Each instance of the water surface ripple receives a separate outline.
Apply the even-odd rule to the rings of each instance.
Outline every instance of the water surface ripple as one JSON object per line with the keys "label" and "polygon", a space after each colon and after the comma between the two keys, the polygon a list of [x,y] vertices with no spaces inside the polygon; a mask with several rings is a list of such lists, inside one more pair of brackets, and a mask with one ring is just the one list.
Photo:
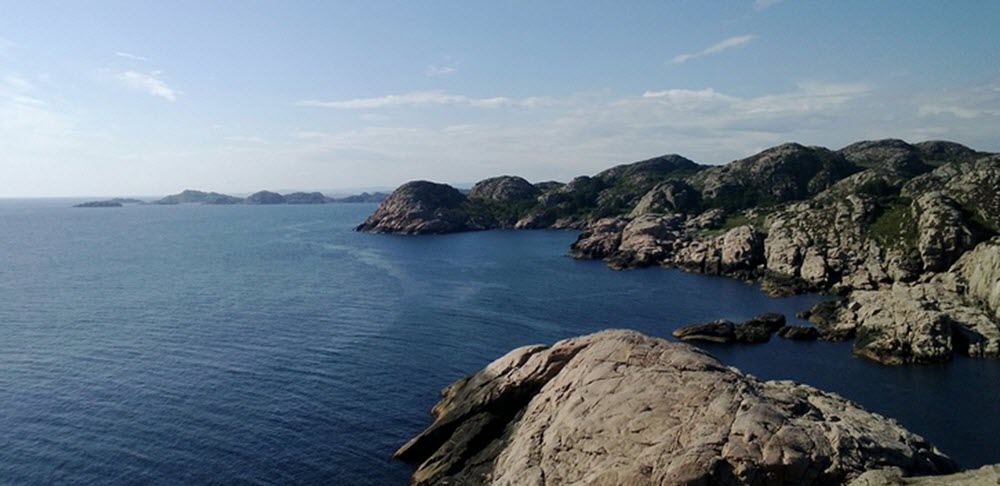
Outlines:
{"label": "water surface ripple", "polygon": [[[97,483],[405,484],[410,468],[389,458],[394,449],[426,425],[438,390],[517,346],[554,340],[611,327],[625,327],[662,337],[681,324],[717,318],[744,319],[768,310],[793,315],[823,297],[766,298],[756,287],[729,280],[658,269],[615,272],[598,262],[576,261],[564,256],[573,232],[487,232],[417,238],[353,233],[350,228],[375,209],[373,205],[273,206],[135,206],[116,209],[71,209],[67,201],[0,201],[0,457],[0,483]],[[960,358],[947,365],[884,367],[853,358],[847,343],[796,343],[775,339],[768,344],[738,347],[712,346],[710,352],[760,378],[798,380],[839,393],[922,434],[968,467],[1000,461],[1000,424],[994,408],[1000,391],[1000,362]]]}

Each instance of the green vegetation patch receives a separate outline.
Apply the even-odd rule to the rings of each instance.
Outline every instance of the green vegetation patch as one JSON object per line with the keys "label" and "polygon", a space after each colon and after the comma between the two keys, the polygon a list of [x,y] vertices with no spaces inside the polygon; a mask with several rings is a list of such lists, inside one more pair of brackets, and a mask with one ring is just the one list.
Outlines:
{"label": "green vegetation patch", "polygon": [[873,239],[883,248],[909,250],[916,247],[919,235],[918,224],[911,208],[911,199],[903,197],[893,199],[882,211],[868,228],[868,236]]}

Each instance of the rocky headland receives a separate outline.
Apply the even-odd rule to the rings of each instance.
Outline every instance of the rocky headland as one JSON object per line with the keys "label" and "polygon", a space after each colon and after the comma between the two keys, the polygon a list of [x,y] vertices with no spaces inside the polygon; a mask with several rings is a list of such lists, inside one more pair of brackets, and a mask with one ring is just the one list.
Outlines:
{"label": "rocky headland", "polygon": [[582,232],[569,251],[575,258],[602,259],[615,268],[662,266],[759,282],[773,295],[818,291],[841,297],[809,313],[816,330],[788,329],[782,335],[852,341],[857,355],[887,364],[946,362],[956,352],[976,357],[1000,358],[1000,175],[1000,155],[980,152],[953,142],[933,141],[913,144],[891,139],[856,143],[838,150],[787,143],[721,166],[702,165],[674,154],[616,167],[566,183],[548,182],[533,184],[517,176],[501,176],[479,182],[466,195],[447,185],[417,180],[399,187],[358,230],[367,232],[418,234],[495,229],[575,228]]}
{"label": "rocky headland", "polygon": [[[612,330],[556,342],[553,346],[527,346],[513,350],[484,369],[447,387],[432,411],[434,423],[395,452],[396,457],[417,465],[412,485],[479,484],[724,485],[825,484],[904,484],[902,477],[956,473],[956,464],[919,436],[910,433],[894,421],[868,411],[837,395],[789,381],[762,381],[723,364],[699,348],[649,337],[633,331]],[[991,473],[986,469],[965,475]]]}

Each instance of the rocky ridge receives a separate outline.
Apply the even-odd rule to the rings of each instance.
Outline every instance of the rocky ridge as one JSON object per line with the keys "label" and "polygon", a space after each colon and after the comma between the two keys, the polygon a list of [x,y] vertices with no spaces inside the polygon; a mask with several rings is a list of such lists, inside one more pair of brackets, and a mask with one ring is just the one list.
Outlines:
{"label": "rocky ridge", "polygon": [[552,346],[526,346],[512,351],[480,371],[447,387],[432,411],[434,423],[395,452],[396,457],[419,465],[411,478],[414,485],[475,484],[710,484],[733,485],[796,484],[838,484],[861,477],[867,471],[899,471],[901,475],[932,475],[955,472],[957,466],[928,443],[895,423],[836,395],[789,381],[762,381],[725,366],[705,352],[682,343],[671,343],[630,331],[613,330],[561,341]]}
{"label": "rocky ridge", "polygon": [[[817,330],[824,339],[860,339],[854,350],[861,356],[888,364],[936,362],[949,359],[954,351],[978,357],[1000,357],[998,300],[997,241],[992,239],[1000,230],[1000,155],[978,152],[955,143],[935,141],[912,144],[892,139],[854,143],[837,151],[794,144],[781,145],[723,166],[708,167],[674,155],[618,166],[590,177],[579,177],[566,184],[535,185],[511,176],[489,179],[447,209],[452,224],[420,226],[402,221],[414,214],[396,207],[389,225],[382,209],[358,229],[383,232],[444,232],[499,228],[578,228],[583,230],[569,252],[575,258],[602,259],[615,268],[662,266],[762,282],[768,293],[827,292],[845,297]],[[434,200],[408,202],[424,208],[434,208]]]}

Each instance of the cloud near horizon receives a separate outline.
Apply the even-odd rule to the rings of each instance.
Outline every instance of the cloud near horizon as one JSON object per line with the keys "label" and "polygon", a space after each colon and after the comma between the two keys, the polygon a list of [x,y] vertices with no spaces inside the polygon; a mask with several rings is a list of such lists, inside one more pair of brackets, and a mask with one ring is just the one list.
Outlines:
{"label": "cloud near horizon", "polygon": [[129,70],[118,74],[117,79],[127,88],[136,91],[144,92],[150,95],[164,99],[171,102],[176,101],[177,97],[181,92],[174,89],[167,85],[160,77],[163,74],[159,71],[154,71],[148,74],[138,72]]}
{"label": "cloud near horizon", "polygon": [[428,65],[424,72],[425,76],[432,77],[450,75],[457,73],[457,68],[451,66],[443,65],[445,66],[432,65]]}
{"label": "cloud near horizon", "polygon": [[122,51],[118,51],[114,54],[119,57],[131,60],[140,61],[144,62],[149,60],[148,58]]}
{"label": "cloud near horizon", "polygon": [[547,98],[537,97],[518,99],[502,97],[478,98],[452,94],[439,90],[432,91],[418,91],[400,94],[392,94],[378,97],[354,99],[339,101],[305,100],[296,102],[295,106],[341,109],[374,109],[404,107],[419,107],[449,105],[455,105],[486,108],[515,107],[533,108],[545,104]]}
{"label": "cloud near horizon", "polygon": [[754,34],[736,36],[725,39],[702,50],[694,53],[686,53],[680,54],[674,57],[671,62],[675,64],[682,64],[691,60],[702,57],[717,54],[729,50],[739,48],[744,46],[757,37]]}

